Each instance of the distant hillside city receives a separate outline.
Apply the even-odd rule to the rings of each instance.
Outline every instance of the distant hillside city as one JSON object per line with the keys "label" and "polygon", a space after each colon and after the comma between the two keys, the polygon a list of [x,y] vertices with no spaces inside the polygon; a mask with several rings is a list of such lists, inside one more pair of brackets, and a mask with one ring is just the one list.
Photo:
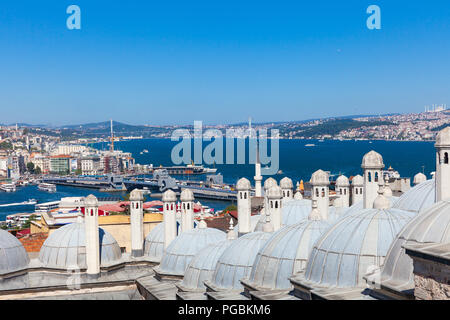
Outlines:
{"label": "distant hillside city", "polygon": [[[114,127],[113,141],[148,138],[170,138],[173,130],[183,128],[193,132],[193,125],[175,126],[130,125],[113,121],[61,127],[34,126],[26,124],[7,126],[0,126],[0,177],[17,179],[25,172],[41,174],[63,174],[76,173],[81,174],[122,173],[130,171],[147,171],[148,168],[135,164],[132,155],[118,150],[99,151],[86,146],[91,143],[110,141]],[[444,106],[434,106],[430,108],[426,107],[425,112],[419,113],[372,116],[355,116],[291,122],[263,123],[252,124],[252,129],[279,129],[280,139],[325,139],[348,140],[374,140],[431,141],[435,139],[436,134],[450,123],[450,111]],[[214,128],[224,132],[228,129],[244,129],[236,133],[242,132],[241,138],[248,136],[248,123],[231,125],[204,126],[204,130]]]}

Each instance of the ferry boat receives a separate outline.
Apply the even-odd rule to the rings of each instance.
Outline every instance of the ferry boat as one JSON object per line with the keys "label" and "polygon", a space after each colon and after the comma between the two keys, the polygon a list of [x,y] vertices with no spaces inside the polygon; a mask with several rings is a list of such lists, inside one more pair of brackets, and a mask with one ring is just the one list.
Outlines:
{"label": "ferry boat", "polygon": [[0,190],[7,192],[15,192],[16,190],[16,185],[12,183],[8,184],[1,184],[0,186]]}
{"label": "ferry boat", "polygon": [[56,192],[56,185],[48,183],[41,183],[38,185],[38,189],[42,191],[51,192]]}
{"label": "ferry boat", "polygon": [[162,167],[164,166],[156,167],[152,171],[158,170],[165,169],[169,175],[197,175],[209,173],[215,173],[217,172],[217,168],[206,168],[201,165],[198,165],[191,164],[184,166],[180,166]]}

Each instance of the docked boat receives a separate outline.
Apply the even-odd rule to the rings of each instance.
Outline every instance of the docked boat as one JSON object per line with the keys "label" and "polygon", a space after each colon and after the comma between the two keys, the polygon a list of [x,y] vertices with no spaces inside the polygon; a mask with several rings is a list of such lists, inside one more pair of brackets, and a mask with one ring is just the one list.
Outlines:
{"label": "docked boat", "polygon": [[16,190],[16,185],[12,183],[4,183],[6,184],[1,184],[0,186],[0,190],[7,192],[15,192]]}
{"label": "docked boat", "polygon": [[38,185],[38,189],[42,191],[51,192],[56,192],[56,185],[48,183],[41,183]]}

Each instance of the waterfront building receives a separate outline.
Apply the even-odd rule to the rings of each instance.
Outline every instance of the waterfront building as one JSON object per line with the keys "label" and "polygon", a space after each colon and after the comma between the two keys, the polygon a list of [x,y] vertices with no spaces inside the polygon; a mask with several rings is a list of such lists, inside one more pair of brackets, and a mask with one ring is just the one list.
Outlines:
{"label": "waterfront building", "polygon": [[50,157],[50,166],[49,171],[51,174],[66,175],[70,173],[70,166],[69,159],[70,161],[70,156],[66,155],[56,155]]}

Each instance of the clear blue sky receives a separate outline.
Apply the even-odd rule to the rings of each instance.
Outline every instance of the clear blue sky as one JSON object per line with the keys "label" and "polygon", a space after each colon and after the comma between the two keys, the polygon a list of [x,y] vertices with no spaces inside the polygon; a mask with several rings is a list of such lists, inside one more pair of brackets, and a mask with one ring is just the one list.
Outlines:
{"label": "clear blue sky", "polygon": [[[153,1],[37,0],[31,1],[5,0],[0,3],[0,123],[26,122],[31,123],[62,124],[103,121],[110,118],[132,124],[192,124],[194,120],[202,120],[206,123],[230,123],[244,121],[250,116],[256,121],[298,120],[335,115],[419,112],[428,104],[450,103],[450,4],[448,0],[424,1],[355,1],[281,1],[214,1]],[[382,17],[382,30],[366,29],[366,8],[371,4],[380,5]],[[66,29],[66,8],[72,4],[80,5],[82,30]]]}

